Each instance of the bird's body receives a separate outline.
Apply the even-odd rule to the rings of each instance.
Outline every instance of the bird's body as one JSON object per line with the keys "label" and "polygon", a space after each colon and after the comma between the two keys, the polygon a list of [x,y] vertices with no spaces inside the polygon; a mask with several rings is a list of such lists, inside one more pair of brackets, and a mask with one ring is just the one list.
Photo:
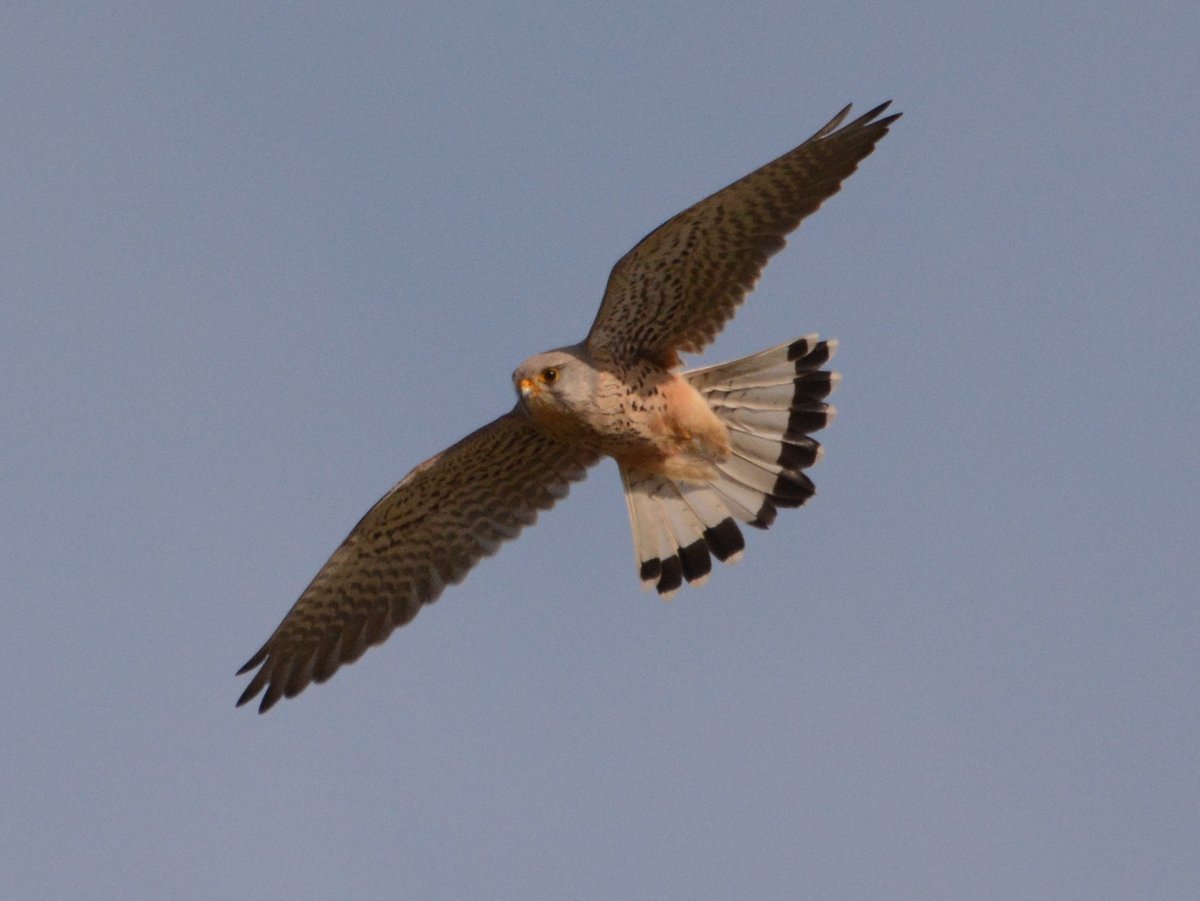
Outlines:
{"label": "bird's body", "polygon": [[[562,440],[581,443],[598,453],[612,457],[623,466],[639,467],[675,478],[702,479],[713,476],[713,462],[729,456],[728,432],[699,393],[678,373],[649,360],[639,360],[627,365],[615,360],[594,361],[585,349],[575,347],[530,357],[514,374],[522,407],[539,427]],[[546,385],[541,378],[544,371],[556,372],[554,384]],[[528,379],[529,390],[521,390],[521,382]]]}
{"label": "bird's body", "polygon": [[767,528],[780,507],[798,507],[815,492],[804,470],[820,459],[820,445],[810,435],[831,422],[834,410],[825,400],[838,378],[823,368],[837,345],[806,336],[737,361],[683,372],[679,353],[703,350],[750,291],[770,256],[784,246],[784,237],[835,192],[899,116],[880,117],[886,103],[840,129],[849,106],[801,146],[685,210],[650,233],[614,266],[597,317],[583,342],[530,357],[513,374],[517,407],[411,471],[368,512],[323,567],[264,646],[239,672],[259,668],[238,703],[245,703],[265,690],[260,712],[326,678],[413,618],[419,610],[552,505],[604,455],[617,460],[628,506],[640,579],[664,596],[708,578],[712,559],[736,561],[745,546],[739,524]]}

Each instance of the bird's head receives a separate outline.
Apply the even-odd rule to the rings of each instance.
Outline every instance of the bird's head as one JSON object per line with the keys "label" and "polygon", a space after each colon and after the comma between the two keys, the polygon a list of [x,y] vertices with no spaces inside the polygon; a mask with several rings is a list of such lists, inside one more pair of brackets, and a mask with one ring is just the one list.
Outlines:
{"label": "bird's head", "polygon": [[513,372],[512,380],[521,403],[531,415],[565,415],[582,408],[592,395],[596,373],[578,350],[573,348],[565,348],[536,355],[526,360]]}

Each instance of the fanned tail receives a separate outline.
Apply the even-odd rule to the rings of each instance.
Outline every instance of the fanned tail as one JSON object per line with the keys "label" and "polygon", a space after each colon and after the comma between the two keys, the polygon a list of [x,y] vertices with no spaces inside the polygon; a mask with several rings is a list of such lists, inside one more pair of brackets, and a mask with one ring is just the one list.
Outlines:
{"label": "fanned tail", "polygon": [[738,522],[765,530],[774,521],[778,508],[798,507],[816,492],[804,470],[816,463],[823,451],[811,434],[832,422],[836,410],[824,400],[837,384],[838,374],[821,369],[832,357],[837,344],[810,335],[735,361],[683,373],[683,377],[700,393],[729,431],[731,454],[717,465],[718,477],[706,482],[681,481],[636,469],[621,467],[640,577],[645,587],[654,586],[665,598],[674,594],[685,581],[700,585],[711,572],[713,557],[724,562],[737,562],[745,545]]}

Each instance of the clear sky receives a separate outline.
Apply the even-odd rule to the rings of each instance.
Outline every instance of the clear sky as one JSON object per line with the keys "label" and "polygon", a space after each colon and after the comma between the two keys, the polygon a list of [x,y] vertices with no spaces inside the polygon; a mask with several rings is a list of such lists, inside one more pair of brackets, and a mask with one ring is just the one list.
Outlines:
{"label": "clear sky", "polygon": [[[1200,10],[1181,3],[440,3],[8,3],[0,17],[0,518],[5,628],[0,631],[0,898],[795,899],[1192,899],[1200,896],[1200,380],[1195,360],[1200,334]],[[750,536],[746,559],[666,604],[639,590],[616,468],[604,463],[563,504],[363,660],[263,717],[232,705],[247,680],[234,677],[359,516],[412,466],[512,405],[511,369],[527,355],[583,337],[615,259],[664,218],[802,141],[849,100],[861,111],[889,97],[905,115],[839,195],[799,230],[703,363],[727,360],[811,331],[840,338],[838,407],[811,505]]]}

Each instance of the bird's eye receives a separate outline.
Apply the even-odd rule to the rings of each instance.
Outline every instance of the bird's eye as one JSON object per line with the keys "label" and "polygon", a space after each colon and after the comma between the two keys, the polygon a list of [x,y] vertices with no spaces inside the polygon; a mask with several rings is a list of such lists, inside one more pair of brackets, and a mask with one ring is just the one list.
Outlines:
{"label": "bird's eye", "polygon": [[555,382],[559,374],[557,368],[549,367],[542,371],[541,376],[544,382],[548,384]]}

